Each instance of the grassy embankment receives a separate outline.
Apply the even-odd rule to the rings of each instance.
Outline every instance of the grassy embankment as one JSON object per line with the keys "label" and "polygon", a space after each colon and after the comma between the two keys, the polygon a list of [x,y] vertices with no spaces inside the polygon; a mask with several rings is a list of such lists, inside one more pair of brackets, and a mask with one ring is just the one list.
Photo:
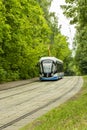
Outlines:
{"label": "grassy embankment", "polygon": [[87,130],[87,76],[83,76],[84,82],[82,90],[75,96],[65,103],[48,112],[48,113],[43,116],[39,118],[33,122],[27,125],[23,128],[19,129],[22,130]]}

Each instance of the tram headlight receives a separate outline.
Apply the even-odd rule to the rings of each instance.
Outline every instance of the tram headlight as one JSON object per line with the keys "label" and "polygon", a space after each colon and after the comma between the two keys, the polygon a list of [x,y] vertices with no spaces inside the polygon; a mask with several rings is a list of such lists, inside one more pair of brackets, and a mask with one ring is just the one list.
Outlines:
{"label": "tram headlight", "polygon": [[51,77],[52,76],[55,74],[51,73]]}
{"label": "tram headlight", "polygon": [[40,73],[40,77],[43,77],[44,76],[43,72],[41,75]]}
{"label": "tram headlight", "polygon": [[43,72],[42,74],[42,78],[44,76]]}
{"label": "tram headlight", "polygon": [[57,72],[55,75],[54,73],[54,76],[58,76]]}

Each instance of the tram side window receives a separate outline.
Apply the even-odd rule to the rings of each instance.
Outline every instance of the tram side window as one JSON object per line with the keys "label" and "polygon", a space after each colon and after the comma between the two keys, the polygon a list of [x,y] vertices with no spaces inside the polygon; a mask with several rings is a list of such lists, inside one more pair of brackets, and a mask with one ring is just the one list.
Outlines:
{"label": "tram side window", "polygon": [[53,73],[56,73],[57,72],[57,68],[56,64],[53,63]]}
{"label": "tram side window", "polygon": [[62,64],[58,64],[57,66],[58,72],[62,72],[63,70],[63,65]]}

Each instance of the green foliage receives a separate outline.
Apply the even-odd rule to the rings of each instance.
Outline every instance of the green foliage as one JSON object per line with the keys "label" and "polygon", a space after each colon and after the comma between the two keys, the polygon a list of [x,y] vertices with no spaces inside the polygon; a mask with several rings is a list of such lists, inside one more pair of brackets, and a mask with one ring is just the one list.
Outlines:
{"label": "green foliage", "polygon": [[0,81],[5,81],[6,79],[6,72],[1,66],[0,68]]}
{"label": "green foliage", "polygon": [[82,28],[79,33],[79,35],[76,35],[76,41],[77,39],[76,44],[77,44],[76,53],[75,60],[76,58],[78,68],[82,74],[87,74],[87,46],[86,37],[87,27],[85,24],[83,28],[81,27],[77,28],[79,29]]}
{"label": "green foliage", "polygon": [[87,43],[86,46],[83,42],[82,45],[80,42],[80,46],[78,46],[76,53],[76,58],[75,56],[77,63],[77,65],[82,74],[86,74],[87,72]]}
{"label": "green foliage", "polygon": [[66,3],[68,4],[64,5],[61,5],[61,7],[63,10],[64,15],[68,18],[70,19],[70,24],[74,24],[78,22],[79,16],[76,14],[78,14],[77,11],[78,13],[77,1],[73,0],[67,0]]}
{"label": "green foliage", "polygon": [[87,36],[86,37],[87,31],[87,21],[86,23],[87,19],[87,0],[77,0],[79,1],[71,0],[66,0],[66,2],[67,4],[63,6],[62,7],[64,11],[64,13],[69,19],[70,17],[70,23],[72,24],[76,24],[76,32],[74,44],[75,48],[75,55],[76,63],[78,71],[79,72],[83,74],[87,74],[87,44],[86,40]]}
{"label": "green foliage", "polygon": [[50,21],[50,17],[49,8],[51,5],[52,0],[37,0],[37,1],[42,9],[44,13],[45,18],[49,23]]}
{"label": "green foliage", "polygon": [[[52,0],[42,0],[44,1],[36,0],[38,1],[26,0],[21,1],[19,0],[13,0],[5,1],[1,0],[0,3],[0,52],[0,67],[1,67],[0,71],[0,75],[2,75],[0,81],[8,81],[20,79],[25,79],[33,77],[38,76],[38,70],[36,66],[40,57],[43,56],[47,56],[48,54],[48,44],[53,43],[54,45],[53,44],[54,49],[52,51],[52,55],[64,59],[69,53],[68,45],[66,42],[66,38],[64,38],[61,34],[58,27],[58,20],[54,13],[49,13],[49,9]],[[64,49],[65,46],[65,48],[67,53],[63,54],[61,53]],[[64,47],[60,49],[59,54],[57,49],[59,49],[60,45]],[[60,37],[61,37],[62,42],[59,42],[59,44],[57,44]]]}
{"label": "green foliage", "polygon": [[72,70],[71,71],[72,66],[70,66],[70,65],[72,61],[71,58],[72,58],[71,55],[72,54],[70,48],[69,50],[68,43],[66,37],[62,35],[59,33],[57,33],[55,37],[54,35],[54,44],[51,44],[50,48],[51,52],[51,55],[56,57],[64,61],[64,71],[65,75],[72,75],[76,74],[74,72],[72,73],[71,74]]}
{"label": "green foliage", "polygon": [[[0,16],[1,14],[0,21],[1,24],[0,29],[0,62],[2,67],[1,74],[3,74],[3,76],[1,80],[5,80],[4,75],[4,69],[8,73],[6,78],[9,79],[15,80],[21,78],[27,78],[34,77],[36,72],[35,71],[35,66],[40,56],[41,55],[46,52],[44,41],[45,43],[49,41],[49,39],[47,38],[50,33],[50,29],[43,15],[44,15],[43,11],[37,3],[37,2],[30,0],[31,1],[26,0],[22,1],[18,0],[11,0],[9,1],[1,1],[0,4],[1,9]],[[42,47],[45,49],[39,49],[37,48]]]}
{"label": "green foliage", "polygon": [[[55,43],[53,45],[53,54],[56,55],[54,56],[63,60],[69,55],[70,55],[70,51],[68,47],[68,43],[66,37],[62,35],[59,33],[57,33],[59,34],[54,37],[54,41]],[[66,50],[66,51],[65,52],[65,50]]]}

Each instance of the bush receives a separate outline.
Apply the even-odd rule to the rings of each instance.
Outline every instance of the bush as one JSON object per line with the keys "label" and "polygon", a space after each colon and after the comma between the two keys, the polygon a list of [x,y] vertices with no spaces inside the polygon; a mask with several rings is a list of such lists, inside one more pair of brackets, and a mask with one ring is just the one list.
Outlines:
{"label": "bush", "polygon": [[2,82],[6,80],[6,77],[7,73],[1,66],[0,69],[0,82]]}
{"label": "bush", "polygon": [[19,76],[19,72],[17,71],[11,72],[13,71],[9,70],[7,76],[7,81],[14,81],[19,79],[20,77]]}

